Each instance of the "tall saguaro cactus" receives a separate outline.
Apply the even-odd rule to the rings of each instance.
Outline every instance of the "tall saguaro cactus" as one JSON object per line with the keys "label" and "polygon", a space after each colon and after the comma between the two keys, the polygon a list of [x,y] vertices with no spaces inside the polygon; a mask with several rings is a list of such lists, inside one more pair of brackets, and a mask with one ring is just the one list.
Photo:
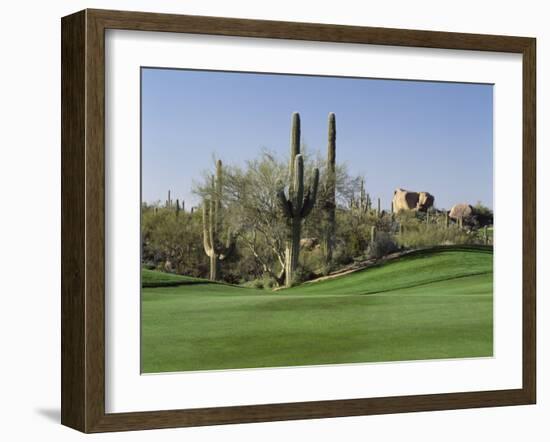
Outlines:
{"label": "tall saguaro cactus", "polygon": [[203,243],[205,252],[210,259],[210,280],[218,280],[220,271],[221,262],[231,255],[234,249],[235,242],[231,232],[228,232],[226,243],[222,242],[220,235],[221,228],[222,208],[221,200],[223,188],[223,181],[222,163],[219,159],[216,165],[216,175],[212,177],[211,193],[210,198],[203,201]]}
{"label": "tall saguaro cactus", "polygon": [[360,198],[359,207],[362,213],[366,213],[368,210],[368,203],[369,195],[366,193],[365,188],[365,182],[364,178],[361,178],[360,189]]}
{"label": "tall saguaro cactus", "polygon": [[312,181],[306,190],[304,183],[304,163],[302,154],[300,154],[300,118],[298,113],[294,113],[292,117],[292,122],[290,148],[288,196],[285,193],[284,187],[278,191],[278,200],[288,227],[287,237],[285,247],[285,286],[291,286],[294,278],[294,273],[297,268],[300,249],[300,241],[302,220],[308,216],[316,202],[319,179],[319,170],[315,169],[313,174]]}
{"label": "tall saguaro cactus", "polygon": [[326,192],[327,192],[325,204],[325,234],[324,243],[325,259],[328,264],[332,261],[333,251],[335,240],[336,218],[336,122],[334,113],[329,113],[328,120],[328,135],[327,158],[327,176],[326,180],[327,184]]}

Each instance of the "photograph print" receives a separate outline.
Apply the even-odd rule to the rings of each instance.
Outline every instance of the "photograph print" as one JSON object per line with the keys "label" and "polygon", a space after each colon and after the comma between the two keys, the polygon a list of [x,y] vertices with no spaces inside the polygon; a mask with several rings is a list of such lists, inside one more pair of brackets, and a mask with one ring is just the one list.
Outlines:
{"label": "photograph print", "polygon": [[491,84],[175,69],[141,68],[141,373],[157,373],[493,357],[493,88]]}

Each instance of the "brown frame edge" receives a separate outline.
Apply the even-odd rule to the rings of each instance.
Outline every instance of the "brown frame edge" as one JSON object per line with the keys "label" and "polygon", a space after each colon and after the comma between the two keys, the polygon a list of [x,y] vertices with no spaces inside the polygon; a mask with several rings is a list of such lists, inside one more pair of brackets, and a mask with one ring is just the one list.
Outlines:
{"label": "brown frame edge", "polygon": [[[529,404],[536,402],[536,68],[536,42],[534,38],[287,22],[101,10],[85,10],[62,18],[62,201],[62,298],[61,303],[62,331],[61,335],[62,365],[61,423],[84,432],[100,432],[349,416]],[[104,119],[104,39],[105,29],[119,29],[336,42],[520,53],[523,57],[523,385],[522,389],[308,402],[109,414],[105,414],[104,219],[105,182],[104,177],[105,132]]]}

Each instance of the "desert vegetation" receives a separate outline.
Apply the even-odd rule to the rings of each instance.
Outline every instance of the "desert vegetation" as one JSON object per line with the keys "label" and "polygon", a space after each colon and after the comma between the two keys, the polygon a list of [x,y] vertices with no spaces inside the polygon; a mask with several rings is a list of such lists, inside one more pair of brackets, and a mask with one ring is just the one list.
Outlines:
{"label": "desert vegetation", "polygon": [[[199,206],[186,208],[183,200],[172,200],[172,192],[168,190],[168,198],[164,203],[142,204],[142,261],[144,268],[234,284],[270,288],[287,287],[344,270],[393,253],[442,245],[492,245],[492,210],[482,205],[458,204],[449,209],[434,206],[434,196],[426,192],[412,192],[399,189],[385,198],[368,194],[365,177],[350,175],[345,163],[337,163],[336,132],[336,117],[332,112],[328,118],[328,137],[325,157],[302,146],[300,116],[295,112],[291,120],[289,157],[282,158],[269,151],[261,151],[242,166],[216,160],[212,171],[205,171],[203,179],[192,189],[201,202]],[[391,204],[391,210],[381,210],[381,198]]]}
{"label": "desert vegetation", "polygon": [[200,204],[191,208],[168,191],[166,202],[142,203],[142,371],[151,372],[218,369],[487,356],[492,354],[492,324],[493,212],[481,204],[458,203],[449,208],[437,207],[437,188],[431,193],[388,188],[388,195],[370,195],[367,178],[350,174],[345,163],[337,160],[336,114],[329,113],[326,152],[315,152],[302,144],[300,115],[296,113],[291,118],[289,155],[281,157],[264,149],[243,164],[233,164],[227,159],[217,159],[192,189]]}

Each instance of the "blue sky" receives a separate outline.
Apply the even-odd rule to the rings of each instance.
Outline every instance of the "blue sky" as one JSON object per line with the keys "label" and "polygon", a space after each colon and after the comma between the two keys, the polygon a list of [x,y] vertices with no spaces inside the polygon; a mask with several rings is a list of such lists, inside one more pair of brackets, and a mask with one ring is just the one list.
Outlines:
{"label": "blue sky", "polygon": [[173,198],[185,199],[187,207],[199,203],[191,191],[193,182],[200,179],[204,170],[213,168],[213,155],[227,163],[241,164],[257,155],[262,147],[278,153],[283,157],[288,154],[291,114],[296,111],[300,113],[302,126],[302,139],[310,151],[320,150],[325,157],[327,134],[327,117],[329,112],[335,112],[337,129],[337,163],[345,162],[351,174],[365,176],[367,190],[374,199],[380,196],[383,208],[389,208],[394,189],[400,187],[435,194],[435,206],[449,208],[458,201],[473,204],[479,201],[492,208],[493,159],[493,89],[491,85],[288,75],[216,72],[142,68],[142,199],[147,202],[164,201],[170,188]]}

